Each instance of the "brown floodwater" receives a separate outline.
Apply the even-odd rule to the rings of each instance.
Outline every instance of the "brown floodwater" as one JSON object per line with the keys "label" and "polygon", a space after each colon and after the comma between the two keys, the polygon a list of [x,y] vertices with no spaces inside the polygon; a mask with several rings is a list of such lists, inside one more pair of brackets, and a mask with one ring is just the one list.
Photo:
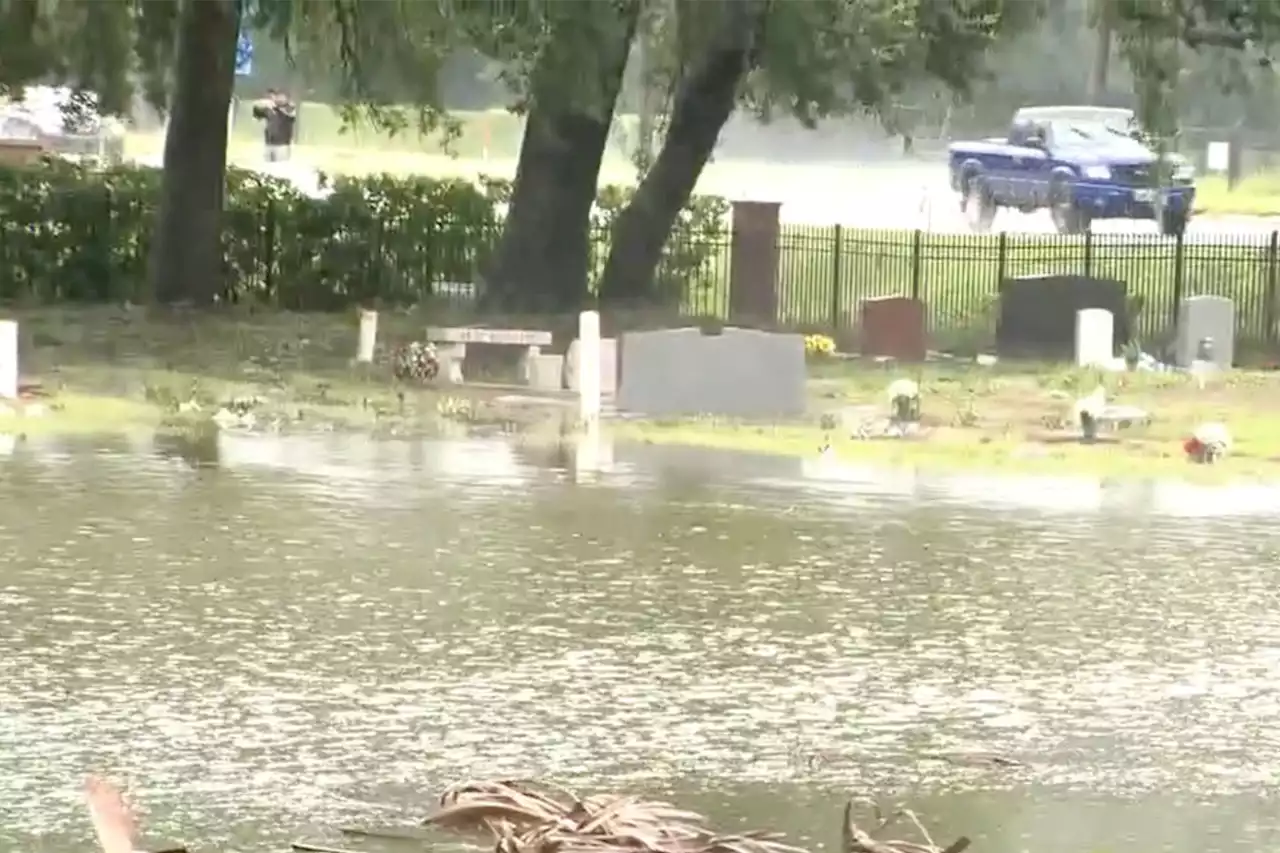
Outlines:
{"label": "brown floodwater", "polygon": [[[1280,770],[1280,500],[1269,490],[1216,491],[1163,484],[927,477],[688,450],[619,447],[603,473],[574,474],[572,454],[489,440],[414,442],[323,436],[224,439],[216,464],[200,465],[141,443],[0,446],[0,701],[0,848],[68,853],[89,848],[79,783],[91,769],[128,781],[155,835],[210,850],[283,851],[292,838],[325,839],[336,824],[386,824],[421,816],[442,787],[467,776],[552,776],[584,790],[653,792],[710,813],[724,827],[774,827],[813,847],[831,847],[843,798],[853,794],[910,803],[941,836],[972,835],[981,853],[1262,850],[1280,833],[1275,781]],[[1010,756],[1026,766],[1004,770],[953,758],[971,752]]]}

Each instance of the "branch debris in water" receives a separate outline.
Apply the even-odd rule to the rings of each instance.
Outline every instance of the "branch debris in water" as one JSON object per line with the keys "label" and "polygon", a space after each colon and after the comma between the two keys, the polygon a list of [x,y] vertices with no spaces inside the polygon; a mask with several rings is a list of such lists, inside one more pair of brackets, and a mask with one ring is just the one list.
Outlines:
{"label": "branch debris in water", "polygon": [[[599,795],[584,797],[550,784],[521,780],[470,781],[451,786],[441,795],[439,809],[422,824],[468,835],[478,835],[493,840],[495,853],[804,853],[802,849],[783,843],[778,833],[754,832],[726,835],[714,833],[703,816],[665,803],[627,796]],[[886,817],[873,805],[877,825],[868,833],[853,822],[853,799],[844,810],[842,853],[961,853],[971,844],[964,836],[943,849],[936,844],[912,812],[903,808]],[[903,818],[912,823],[923,841],[881,840],[876,837]]]}

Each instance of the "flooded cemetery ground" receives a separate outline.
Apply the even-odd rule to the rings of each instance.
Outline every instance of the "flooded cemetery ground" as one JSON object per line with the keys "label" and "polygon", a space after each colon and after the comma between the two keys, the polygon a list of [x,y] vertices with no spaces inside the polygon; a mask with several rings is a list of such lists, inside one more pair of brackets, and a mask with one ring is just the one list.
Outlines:
{"label": "flooded cemetery ground", "polygon": [[[1040,364],[980,366],[966,360],[932,362],[922,368],[889,369],[864,362],[834,359],[809,364],[808,413],[804,417],[767,425],[702,418],[611,422],[606,427],[617,439],[812,456],[822,449],[845,460],[871,459],[889,465],[996,469],[1048,473],[1090,472],[1110,476],[1170,476],[1203,480],[1280,479],[1280,371],[1234,371],[1201,384],[1184,373],[1103,374]],[[467,385],[451,389],[392,382],[387,352],[422,337],[428,323],[467,323],[469,318],[384,311],[379,317],[381,356],[373,366],[354,367],[356,316],[240,311],[158,314],[129,307],[94,309],[43,309],[21,312],[23,372],[55,397],[41,417],[0,417],[0,430],[25,433],[111,432],[159,428],[177,442],[208,440],[210,419],[244,401],[257,432],[351,431],[389,436],[450,436],[478,431],[517,435],[527,443],[554,444],[577,427],[573,399],[542,395],[539,401],[509,386]],[[1105,436],[1100,445],[1081,446],[1072,404],[1103,383],[1108,401],[1150,412],[1151,420]],[[921,427],[906,441],[873,441],[889,413],[888,384],[902,375],[919,382]],[[1188,467],[1181,444],[1204,422],[1224,423],[1235,441],[1224,464]],[[489,319],[499,325],[547,329],[566,341],[576,328],[576,317]],[[605,333],[665,325],[671,320],[634,313],[604,317]],[[471,364],[468,354],[468,379],[504,379],[504,365]]]}
{"label": "flooded cemetery ground", "polygon": [[723,828],[778,828],[801,845],[833,850],[841,805],[851,793],[910,803],[942,840],[969,834],[983,853],[1265,849],[1277,836],[1280,610],[1272,571],[1280,562],[1280,492],[1131,481],[997,479],[870,472],[840,464],[647,445],[619,446],[602,472],[577,475],[570,453],[498,440],[415,440],[334,435],[219,435],[216,462],[194,468],[137,439],[30,438],[1,456],[0,703],[0,848],[67,853],[88,849],[80,782],[91,769],[128,782],[152,834],[206,850],[279,851],[298,836],[355,848],[329,834],[335,825],[400,823],[423,815],[443,787],[465,778],[553,777],[584,791],[651,793],[708,814]]}

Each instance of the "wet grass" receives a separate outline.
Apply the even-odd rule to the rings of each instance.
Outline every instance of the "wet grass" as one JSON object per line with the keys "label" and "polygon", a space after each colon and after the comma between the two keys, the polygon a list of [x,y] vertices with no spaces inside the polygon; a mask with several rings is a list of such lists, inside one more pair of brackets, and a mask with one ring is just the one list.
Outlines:
{"label": "wet grass", "polygon": [[[814,457],[826,446],[835,458],[947,469],[979,469],[1040,473],[1085,473],[1106,476],[1174,476],[1197,480],[1280,480],[1280,372],[1235,371],[1199,386],[1195,380],[1180,374],[1139,373],[1113,374],[1042,364],[985,367],[940,364],[894,372],[853,362],[815,366],[809,417],[794,424],[760,425],[710,419],[620,424],[614,431],[618,438]],[[872,420],[889,414],[884,389],[900,374],[916,379],[921,387],[923,419],[921,437],[899,439],[850,437],[841,425],[841,409],[856,408]],[[1149,425],[1136,425],[1107,434],[1098,444],[1081,444],[1070,414],[1073,401],[1100,384],[1108,388],[1110,402],[1141,407],[1153,417]],[[1231,430],[1235,446],[1227,460],[1213,467],[1188,464],[1180,444],[1199,423],[1221,421]],[[825,413],[837,426],[822,423]]]}
{"label": "wet grass", "polygon": [[395,345],[422,338],[427,325],[463,322],[468,318],[434,314],[384,312],[380,315],[379,352],[373,366],[352,364],[359,329],[355,314],[301,314],[243,311],[178,312],[116,307],[16,309],[7,313],[20,323],[22,377],[38,382],[47,397],[34,401],[46,411],[40,417],[0,414],[0,426],[29,431],[111,432],[163,423],[172,430],[201,421],[235,400],[253,399],[256,422],[264,429],[345,429],[406,434],[432,434],[446,419],[481,426],[519,427],[521,418],[547,417],[545,410],[507,411],[493,402],[503,391],[483,388],[445,389],[395,382],[386,356]]}

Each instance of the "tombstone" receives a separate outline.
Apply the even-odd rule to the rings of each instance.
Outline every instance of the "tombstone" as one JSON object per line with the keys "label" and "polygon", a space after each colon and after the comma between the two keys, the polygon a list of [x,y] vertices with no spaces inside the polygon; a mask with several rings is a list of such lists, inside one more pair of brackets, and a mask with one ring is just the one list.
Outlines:
{"label": "tombstone", "polygon": [[1235,313],[1233,301],[1226,297],[1204,295],[1185,298],[1179,306],[1175,359],[1178,366],[1185,368],[1191,367],[1202,347],[1207,347],[1211,362],[1220,370],[1227,370],[1232,367],[1234,358]]}
{"label": "tombstone", "polygon": [[538,354],[528,356],[525,364],[527,373],[526,382],[531,389],[543,391],[561,391],[564,356],[557,354]]}
{"label": "tombstone", "polygon": [[19,395],[18,323],[14,321],[0,321],[0,399],[16,400]]}
{"label": "tombstone", "polygon": [[374,311],[361,309],[359,313],[359,334],[356,357],[357,363],[369,363],[373,361],[376,345],[378,321],[378,313]]}
{"label": "tombstone", "polygon": [[1087,309],[1106,309],[1113,317],[1113,351],[1123,348],[1129,337],[1129,319],[1126,313],[1126,285],[1121,281],[1083,276],[1045,275],[1006,279],[999,286],[999,313],[996,332],[997,355],[1001,358],[1027,357],[1055,361],[1069,361],[1075,358],[1077,312]]}
{"label": "tombstone", "polygon": [[896,296],[862,300],[860,308],[860,330],[861,354],[865,357],[877,358],[886,357],[901,361],[921,362],[927,358],[927,346],[925,308],[923,301],[903,296]]}
{"label": "tombstone", "polygon": [[620,410],[651,417],[671,417],[705,415],[764,420],[802,416],[806,409],[806,367],[803,336],[730,327],[717,334],[705,334],[698,328],[689,328],[627,333],[621,335],[619,353],[621,367],[617,399]]}
{"label": "tombstone", "polygon": [[1077,312],[1075,336],[1075,364],[1079,367],[1109,367],[1114,359],[1114,315],[1105,309],[1085,309]]}
{"label": "tombstone", "polygon": [[[614,338],[600,338],[599,360],[601,375],[599,390],[602,398],[612,397],[617,394],[618,378],[618,340]],[[564,364],[565,368],[564,387],[577,393],[580,389],[579,359],[580,343],[576,338],[570,345],[565,355]]]}

